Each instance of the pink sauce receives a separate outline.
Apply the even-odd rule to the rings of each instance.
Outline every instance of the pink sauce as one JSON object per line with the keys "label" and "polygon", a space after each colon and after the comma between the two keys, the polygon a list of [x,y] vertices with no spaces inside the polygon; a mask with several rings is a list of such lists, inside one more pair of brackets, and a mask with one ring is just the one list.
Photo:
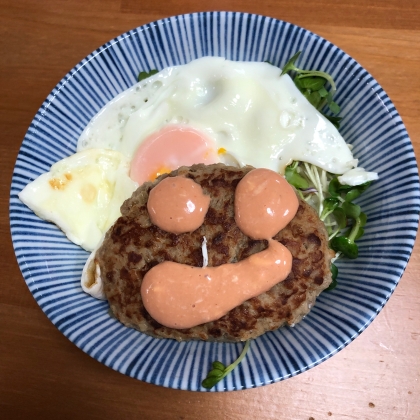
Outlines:
{"label": "pink sauce", "polygon": [[130,177],[140,185],[147,181],[152,181],[158,176],[164,173],[168,173],[182,166],[189,166],[200,163],[209,164],[220,162],[213,140],[209,139],[205,134],[198,131],[187,126],[175,125],[168,125],[159,131],[152,134],[144,140],[137,150],[131,162]]}
{"label": "pink sauce", "polygon": [[176,177],[168,177],[163,180],[155,187],[150,191],[147,206],[152,223],[161,229],[176,234],[192,232],[202,225],[210,203],[210,197],[204,194],[200,185],[188,178],[178,176]]}
{"label": "pink sauce", "polygon": [[[235,219],[241,223],[241,229],[246,229],[246,234],[253,238],[269,240],[269,247],[265,250],[237,263],[205,268],[189,266],[172,262],[164,262],[152,268],[144,277],[141,289],[142,298],[146,309],[155,320],[168,327],[180,329],[188,328],[218,319],[243,302],[268,290],[288,276],[292,265],[292,257],[289,250],[277,241],[270,239],[294,217],[298,207],[298,200],[292,188],[283,178],[274,172],[264,169],[257,169],[252,171],[238,184],[235,195]],[[248,205],[251,200],[254,205]]]}
{"label": "pink sauce", "polygon": [[189,328],[207,322],[218,319],[234,308],[252,297],[257,296],[271,288],[281,280],[285,279],[290,271],[292,257],[287,248],[271,238],[269,248],[237,263],[223,265],[216,267],[199,268],[172,262],[164,262],[151,269],[144,278],[141,289],[143,301],[146,309],[155,320],[165,326],[178,329]]}
{"label": "pink sauce", "polygon": [[298,209],[298,200],[294,191],[290,185],[282,176],[275,172],[267,169],[259,169],[248,172],[238,185],[235,192],[235,219],[236,223],[243,233],[254,239],[266,239],[271,238],[287,225],[292,220]]}

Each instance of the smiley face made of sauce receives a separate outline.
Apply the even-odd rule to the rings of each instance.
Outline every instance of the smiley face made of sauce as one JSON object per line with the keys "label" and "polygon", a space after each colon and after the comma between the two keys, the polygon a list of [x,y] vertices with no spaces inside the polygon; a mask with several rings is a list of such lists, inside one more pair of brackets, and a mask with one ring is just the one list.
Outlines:
{"label": "smiley face made of sauce", "polygon": [[[238,185],[235,192],[235,221],[242,232],[254,239],[267,239],[269,244],[268,248],[236,263],[225,264],[215,267],[197,267],[166,261],[154,267],[146,273],[141,286],[141,294],[145,308],[156,321],[165,326],[177,329],[189,328],[218,319],[240,304],[269,290],[276,284],[286,279],[291,270],[292,256],[288,248],[271,238],[292,220],[297,211],[299,204],[294,190],[280,174],[267,169],[254,169],[245,175]],[[202,224],[211,199],[204,194],[200,186],[190,179],[182,177],[172,177],[163,179],[151,192],[147,206],[152,222],[162,229],[175,233],[192,232]]]}

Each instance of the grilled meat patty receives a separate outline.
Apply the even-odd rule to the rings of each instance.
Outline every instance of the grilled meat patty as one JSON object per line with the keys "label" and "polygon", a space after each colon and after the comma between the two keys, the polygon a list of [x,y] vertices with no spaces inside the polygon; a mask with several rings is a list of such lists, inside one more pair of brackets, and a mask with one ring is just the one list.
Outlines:
{"label": "grilled meat patty", "polygon": [[[234,195],[237,184],[252,167],[237,168],[218,164],[206,166],[201,164],[182,168],[160,177],[156,181],[143,184],[121,207],[122,215],[107,233],[103,243],[96,255],[96,260],[99,264],[105,292],[112,312],[121,323],[155,337],[183,340],[195,339],[232,342],[248,340],[286,324],[293,325],[298,322],[309,312],[317,297],[331,282],[330,262],[331,252],[328,247],[328,238],[324,226],[313,209],[302,200],[296,215],[289,225],[278,233],[274,238],[286,246],[293,256],[292,270],[288,277],[268,291],[243,303],[218,320],[187,329],[173,329],[161,325],[150,316],[144,307],[140,293],[143,276],[154,266],[164,261],[172,261],[199,267],[204,263],[201,248],[204,235],[207,240],[209,266],[237,262],[268,247],[268,242],[264,240],[254,240],[243,234],[234,221]],[[202,226],[194,232],[177,235],[163,231],[151,223],[147,209],[148,194],[153,187],[165,177],[179,175],[189,177],[202,186],[204,193],[211,196],[210,206]]]}

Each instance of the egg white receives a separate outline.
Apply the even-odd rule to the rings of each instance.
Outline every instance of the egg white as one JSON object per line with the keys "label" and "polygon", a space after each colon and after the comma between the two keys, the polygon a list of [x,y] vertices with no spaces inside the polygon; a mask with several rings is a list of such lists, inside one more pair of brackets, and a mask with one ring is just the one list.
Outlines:
{"label": "egg white", "polygon": [[145,138],[169,124],[187,125],[206,134],[215,141],[218,148],[223,148],[240,165],[250,165],[267,168],[283,173],[286,166],[295,160],[311,163],[335,174],[343,174],[358,165],[346,143],[335,127],[306,100],[288,75],[280,76],[281,70],[267,63],[229,61],[218,57],[204,57],[185,65],[168,68],[141,82],[119,95],[102,109],[100,113],[89,123],[78,142],[78,151],[96,147],[103,147],[121,151],[128,159],[132,158],[139,145]]}
{"label": "egg white", "polygon": [[86,262],[82,271],[81,280],[81,286],[83,291],[98,299],[102,300],[106,300],[106,296],[104,291],[103,284],[100,267],[96,259],[96,252],[99,248],[103,241],[100,241],[97,246],[92,252],[88,258]]}
{"label": "egg white", "polygon": [[120,215],[120,207],[124,200],[130,197],[132,193],[139,185],[129,178],[129,163],[121,153],[116,151],[100,149],[89,149],[70,156],[52,165],[51,169],[26,186],[19,194],[19,198],[41,218],[52,222],[62,229],[71,241],[91,252],[96,247],[107,230]]}

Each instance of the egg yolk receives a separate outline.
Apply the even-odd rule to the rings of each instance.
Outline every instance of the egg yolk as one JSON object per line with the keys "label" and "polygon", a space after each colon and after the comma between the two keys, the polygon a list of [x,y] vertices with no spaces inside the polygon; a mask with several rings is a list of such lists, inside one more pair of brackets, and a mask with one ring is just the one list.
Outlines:
{"label": "egg yolk", "polygon": [[164,173],[168,173],[182,166],[189,166],[200,163],[207,164],[212,164],[220,161],[216,149],[214,142],[205,135],[192,128],[174,125],[170,125],[155,133],[146,138],[138,148],[131,162],[130,177],[140,185],[147,181],[152,181],[160,175]]}

